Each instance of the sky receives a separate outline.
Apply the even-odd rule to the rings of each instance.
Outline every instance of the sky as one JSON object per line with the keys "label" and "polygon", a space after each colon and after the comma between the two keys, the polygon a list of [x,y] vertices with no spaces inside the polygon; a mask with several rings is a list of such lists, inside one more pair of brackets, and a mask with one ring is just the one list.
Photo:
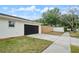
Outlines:
{"label": "sky", "polygon": [[31,20],[35,20],[41,18],[42,13],[47,11],[49,9],[50,10],[54,8],[59,8],[62,13],[62,14],[66,13],[68,9],[73,8],[75,8],[79,10],[79,5],[0,5],[0,13],[2,13],[6,14],[20,17]]}

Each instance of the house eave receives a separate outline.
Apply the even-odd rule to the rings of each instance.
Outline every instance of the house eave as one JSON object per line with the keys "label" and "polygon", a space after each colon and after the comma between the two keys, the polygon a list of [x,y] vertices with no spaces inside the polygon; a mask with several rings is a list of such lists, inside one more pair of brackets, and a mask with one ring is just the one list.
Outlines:
{"label": "house eave", "polygon": [[23,18],[10,15],[0,13],[0,18],[10,19],[14,20],[19,21],[30,23],[36,24],[37,25],[41,25],[41,23],[39,23],[26,19]]}

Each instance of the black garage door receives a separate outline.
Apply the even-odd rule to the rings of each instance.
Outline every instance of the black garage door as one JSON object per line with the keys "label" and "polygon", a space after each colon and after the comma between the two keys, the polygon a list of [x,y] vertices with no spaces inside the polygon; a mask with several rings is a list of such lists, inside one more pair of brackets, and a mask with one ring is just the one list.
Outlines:
{"label": "black garage door", "polygon": [[39,27],[38,26],[30,25],[24,25],[24,35],[33,34],[39,33],[38,32],[39,28],[38,30]]}

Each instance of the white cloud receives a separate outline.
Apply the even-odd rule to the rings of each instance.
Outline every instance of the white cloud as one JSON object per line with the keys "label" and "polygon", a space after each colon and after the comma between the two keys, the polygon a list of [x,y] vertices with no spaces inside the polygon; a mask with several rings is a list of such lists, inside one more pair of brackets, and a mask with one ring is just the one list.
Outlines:
{"label": "white cloud", "polygon": [[62,8],[64,9],[60,12],[63,14],[65,14],[69,13],[69,10],[74,9],[76,9],[76,14],[78,12],[79,8],[79,7],[75,6],[76,7],[72,6],[74,7],[70,7]]}
{"label": "white cloud", "polygon": [[35,20],[40,18],[41,16],[42,15],[38,15],[35,13],[32,15],[25,15],[26,17],[26,19]]}
{"label": "white cloud", "polygon": [[41,13],[45,12],[50,8],[46,7],[42,9],[41,12]]}
{"label": "white cloud", "polygon": [[40,18],[41,16],[40,15],[34,16],[36,15],[31,16],[27,15],[21,15],[18,17],[20,17],[31,20],[35,20]]}
{"label": "white cloud", "polygon": [[54,7],[50,7],[49,10],[55,9],[54,8]]}
{"label": "white cloud", "polygon": [[41,12],[42,13],[47,11],[48,10],[54,9],[54,7],[46,7],[42,9]]}
{"label": "white cloud", "polygon": [[71,7],[68,9],[75,9],[79,10],[79,7],[75,6],[76,7]]}
{"label": "white cloud", "polygon": [[[35,7],[37,6],[31,6],[27,7],[23,7],[15,8],[11,8],[11,10],[7,11],[13,13],[19,11],[32,11],[30,12],[39,11],[41,10]],[[6,9],[5,7],[4,9]]]}
{"label": "white cloud", "polygon": [[31,20],[35,20],[40,18],[41,16],[42,15],[38,15],[35,13],[32,15],[25,15],[21,14],[23,15],[12,14],[13,16],[20,17]]}
{"label": "white cloud", "polygon": [[25,8],[20,8],[16,10],[22,11],[25,11]]}
{"label": "white cloud", "polygon": [[7,11],[10,12],[12,14],[16,13],[14,12],[18,10],[15,8],[10,8],[12,9]]}
{"label": "white cloud", "polygon": [[19,11],[33,11],[31,12],[35,11],[39,11],[41,10],[35,7],[37,6],[32,6],[28,7],[22,7],[16,10]]}
{"label": "white cloud", "polygon": [[68,11],[65,10],[61,11],[61,14],[67,14],[67,12]]}
{"label": "white cloud", "polygon": [[7,9],[9,8],[7,7],[2,7],[2,9],[6,10]]}

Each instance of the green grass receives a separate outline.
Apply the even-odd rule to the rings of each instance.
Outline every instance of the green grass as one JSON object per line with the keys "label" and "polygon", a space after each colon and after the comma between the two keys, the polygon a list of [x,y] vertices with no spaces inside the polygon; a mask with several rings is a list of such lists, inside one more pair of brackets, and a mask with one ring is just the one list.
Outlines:
{"label": "green grass", "polygon": [[52,31],[44,34],[56,35],[60,36],[65,32],[58,32]]}
{"label": "green grass", "polygon": [[79,53],[79,46],[77,46],[71,45],[71,52],[74,53]]}
{"label": "green grass", "polygon": [[70,36],[73,37],[79,38],[79,32],[70,32]]}
{"label": "green grass", "polygon": [[20,36],[22,37],[17,37],[9,38],[2,40],[1,38],[0,43],[0,54],[1,52],[4,53],[37,53],[41,52],[45,49],[51,44],[53,43],[53,42],[45,40],[42,40],[38,39],[25,36]]}

